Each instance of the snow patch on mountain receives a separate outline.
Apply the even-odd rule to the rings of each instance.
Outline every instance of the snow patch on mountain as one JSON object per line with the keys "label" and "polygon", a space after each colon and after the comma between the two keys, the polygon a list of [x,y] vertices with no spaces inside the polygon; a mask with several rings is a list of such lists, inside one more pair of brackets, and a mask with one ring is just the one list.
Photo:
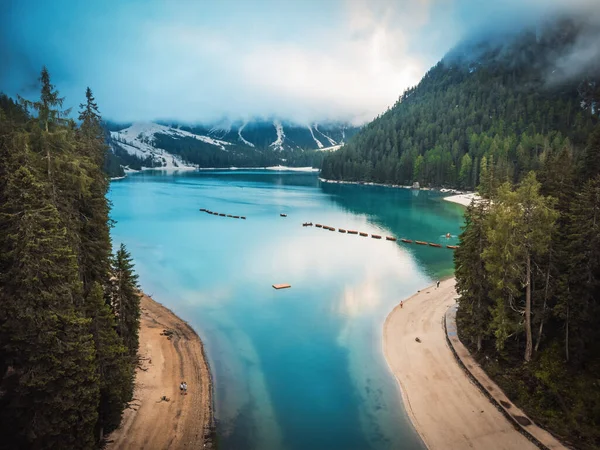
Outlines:
{"label": "snow patch on mountain", "polygon": [[[142,159],[145,159],[151,157],[155,163],[160,163],[160,168],[169,169],[193,169],[197,167],[186,163],[178,157],[169,153],[164,150],[159,148],[155,148],[148,144],[140,141],[131,141],[129,144],[122,140],[121,140],[115,142],[114,145],[117,145],[128,153]],[[110,132],[114,139],[113,133],[117,132]]]}
{"label": "snow patch on mountain", "polygon": [[335,151],[341,148],[344,144],[342,143],[340,144],[334,145],[329,147],[325,147],[320,149],[322,151]]}
{"label": "snow patch on mountain", "polygon": [[319,149],[323,148],[324,146],[315,136],[313,132],[312,128],[310,125],[306,128],[308,128],[311,134],[313,139],[316,143]]}
{"label": "snow patch on mountain", "polygon": [[276,129],[277,137],[277,138],[274,142],[270,144],[270,147],[272,147],[280,151],[284,150],[283,149],[283,142],[285,138],[285,136],[281,122],[277,121],[273,123]]}
{"label": "snow patch on mountain", "polygon": [[202,135],[197,135],[183,130],[154,123],[147,123],[139,122],[133,124],[129,127],[119,131],[111,131],[111,137],[116,145],[117,145],[128,153],[143,159],[150,157],[163,168],[170,169],[195,168],[196,166],[185,162],[178,156],[168,153],[167,151],[156,146],[156,135],[164,135],[171,136],[175,138],[192,138],[214,146],[222,150],[226,151],[226,146],[233,145],[228,142]]}
{"label": "snow patch on mountain", "polygon": [[240,140],[245,144],[251,147],[255,147],[256,146],[252,143],[246,140],[242,135],[242,131],[247,124],[247,122],[244,122],[240,128],[238,130],[238,135]]}
{"label": "snow patch on mountain", "polygon": [[208,136],[198,135],[182,130],[154,123],[145,123],[139,122],[132,125],[128,128],[115,132],[111,132],[111,136],[117,140],[120,138],[128,142],[138,143],[143,143],[151,145],[155,144],[155,135],[160,134],[172,136],[177,138],[186,137],[196,139],[209,144],[214,145],[225,151],[225,146],[231,145],[230,143],[222,140],[212,138]]}
{"label": "snow patch on mountain", "polygon": [[333,146],[337,145],[337,142],[318,129],[318,125],[316,123],[314,127],[315,131],[316,131],[328,140],[330,145]]}

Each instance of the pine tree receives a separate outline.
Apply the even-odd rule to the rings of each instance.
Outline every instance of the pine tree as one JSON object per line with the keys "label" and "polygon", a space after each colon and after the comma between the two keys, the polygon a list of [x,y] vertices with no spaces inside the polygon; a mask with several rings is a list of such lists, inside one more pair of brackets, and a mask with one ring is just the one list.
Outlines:
{"label": "pine tree", "polygon": [[486,234],[486,211],[489,207],[488,202],[480,201],[479,203],[470,205],[465,213],[465,223],[460,239],[460,246],[455,252],[455,272],[457,293],[460,294],[457,320],[462,334],[467,337],[475,344],[478,351],[482,350],[482,342],[487,330],[481,325],[489,321],[489,295],[490,287],[484,261],[482,260],[481,255],[488,244]]}
{"label": "pine tree", "polygon": [[96,281],[107,286],[110,269],[111,244],[109,230],[109,205],[106,199],[106,195],[108,191],[108,178],[102,169],[107,149],[101,124],[101,119],[98,108],[89,86],[86,91],[86,103],[80,105],[81,109],[79,117],[81,124],[78,134],[78,152],[83,163],[80,169],[85,170],[89,177],[89,189],[84,191],[84,195],[74,200],[78,207],[78,234],[80,238],[80,272],[86,294]]}
{"label": "pine tree", "polygon": [[134,272],[132,258],[122,243],[113,260],[112,266],[113,276],[112,280],[113,284],[111,296],[111,303],[117,317],[117,329],[131,357],[135,359],[138,349],[138,341],[140,306],[140,299],[139,288],[137,284],[138,277]]}
{"label": "pine tree", "polygon": [[[503,185],[494,199],[494,205],[491,209],[490,222],[487,235],[490,245],[484,252],[488,271],[495,283],[497,294],[497,307],[495,311],[497,336],[501,344],[508,337],[506,325],[507,311],[511,309],[523,312],[523,327],[525,331],[526,343],[524,358],[526,362],[530,361],[533,352],[532,313],[532,265],[534,258],[544,259],[547,255],[555,222],[558,215],[554,209],[554,199],[544,197],[539,194],[540,185],[533,172],[528,174],[517,189],[513,191],[508,184]],[[525,303],[521,305],[522,285],[525,289]]]}
{"label": "pine tree", "polygon": [[600,313],[600,175],[586,183],[582,191],[575,197],[570,214],[568,230],[569,253],[570,253],[568,277],[570,301],[563,312],[566,322],[565,330],[566,334],[565,342],[568,359],[573,360],[574,364],[579,365],[589,356],[598,354],[600,334],[597,327],[596,319]]}
{"label": "pine tree", "polygon": [[27,168],[23,167],[14,172],[7,187],[9,201],[2,206],[0,218],[3,231],[0,245],[10,262],[9,268],[2,276],[0,284],[0,339],[4,361],[0,421],[5,440],[29,448],[92,448],[94,444],[93,429],[97,419],[98,389],[94,365],[95,354],[91,335],[87,331],[90,323],[78,314],[74,306],[81,293],[81,285],[77,278],[76,260],[68,244],[65,227],[61,223],[58,212],[46,195],[47,189]]}
{"label": "pine tree", "polygon": [[585,180],[593,179],[600,174],[600,124],[599,124],[589,138],[587,146],[585,150],[582,173]]}
{"label": "pine tree", "polygon": [[118,427],[124,407],[132,398],[133,388],[134,366],[131,364],[127,349],[116,331],[116,319],[111,309],[104,299],[102,287],[96,282],[92,287],[86,301],[86,315],[91,321],[90,328],[94,339],[96,352],[96,365],[99,378],[100,399],[99,410],[99,417],[96,430],[101,441],[105,433],[109,433]]}

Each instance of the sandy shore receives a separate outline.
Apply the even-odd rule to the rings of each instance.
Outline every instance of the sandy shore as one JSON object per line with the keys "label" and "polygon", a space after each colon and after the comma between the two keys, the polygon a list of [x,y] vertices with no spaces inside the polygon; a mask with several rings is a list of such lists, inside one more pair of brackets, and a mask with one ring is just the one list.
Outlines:
{"label": "sandy shore", "polygon": [[[400,385],[404,405],[415,428],[429,449],[536,449],[537,447],[525,438],[492,404],[470,380],[458,364],[448,346],[441,320],[449,306],[455,303],[456,292],[454,288],[455,280],[451,278],[442,282],[438,290],[433,286],[422,290],[396,307],[387,317],[384,327],[384,354],[389,365]],[[416,336],[420,338],[420,343],[415,341]]]}
{"label": "sandy shore", "polygon": [[481,197],[476,193],[470,193],[466,194],[460,194],[449,196],[444,198],[443,200],[462,205],[466,207],[469,206],[472,200],[479,200]]}
{"label": "sandy shore", "polygon": [[[212,430],[212,389],[209,369],[200,339],[193,329],[167,309],[147,296],[143,296],[141,303],[140,353],[141,363],[136,373],[136,385],[131,409],[125,410],[121,427],[110,435],[108,449],[150,449],[213,448],[209,437]],[[179,388],[181,381],[186,381],[188,385],[188,395],[180,395]],[[165,329],[173,331],[171,339],[161,334]],[[165,395],[170,401],[160,401]]]}

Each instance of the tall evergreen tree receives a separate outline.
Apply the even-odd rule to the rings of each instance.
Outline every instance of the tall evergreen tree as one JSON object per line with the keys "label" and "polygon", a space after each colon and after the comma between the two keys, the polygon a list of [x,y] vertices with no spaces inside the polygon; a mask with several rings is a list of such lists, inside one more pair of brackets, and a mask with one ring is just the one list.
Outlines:
{"label": "tall evergreen tree", "polygon": [[106,435],[118,427],[124,407],[131,400],[133,393],[133,373],[134,367],[130,362],[128,351],[116,331],[116,317],[105,301],[102,287],[96,281],[91,289],[86,302],[86,316],[90,318],[91,324],[91,331],[94,339],[96,351],[96,365],[99,378],[100,401],[99,408],[99,418],[96,429],[100,440]]}
{"label": "tall evergreen tree", "polygon": [[460,306],[457,318],[460,330],[474,342],[478,351],[482,349],[483,339],[487,332],[486,328],[481,324],[489,322],[490,307],[489,300],[490,285],[488,279],[488,274],[481,256],[488,244],[486,233],[486,209],[490,207],[488,202],[481,201],[470,205],[465,213],[465,223],[460,239],[460,246],[455,252],[455,272],[457,293],[461,295],[459,301]]}
{"label": "tall evergreen tree", "polygon": [[131,357],[135,358],[138,349],[139,333],[140,299],[139,288],[137,282],[138,276],[134,273],[132,259],[124,244],[121,244],[113,260],[112,271],[113,269],[113,284],[111,300],[114,310],[117,316],[117,329],[126,346]]}
{"label": "tall evergreen tree", "polygon": [[97,419],[98,386],[94,366],[95,354],[88,321],[78,314],[75,307],[81,294],[81,285],[77,277],[76,260],[68,244],[66,232],[55,206],[46,196],[47,188],[26,168],[20,168],[13,175],[7,187],[9,201],[3,205],[1,217],[4,231],[1,245],[10,260],[9,270],[2,274],[0,285],[0,340],[5,361],[0,412],[3,432],[6,442],[17,443],[18,448],[92,448],[94,443],[92,432]]}

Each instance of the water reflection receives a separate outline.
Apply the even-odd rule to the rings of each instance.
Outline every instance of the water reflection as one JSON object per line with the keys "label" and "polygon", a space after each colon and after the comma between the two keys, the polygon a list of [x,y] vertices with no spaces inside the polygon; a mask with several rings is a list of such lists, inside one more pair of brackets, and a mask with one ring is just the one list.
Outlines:
{"label": "water reflection", "polygon": [[[426,194],[413,197],[410,191],[356,186],[319,185],[316,175],[238,172],[171,175],[143,174],[113,185],[111,193],[117,225],[113,232],[115,242],[126,242],[134,254],[142,286],[192,324],[204,340],[215,381],[216,412],[223,449],[396,449],[423,448],[404,413],[397,386],[384,361],[381,346],[381,326],[387,314],[398,301],[430,282],[431,276],[452,263],[450,250],[409,247],[397,243],[301,226],[305,220],[378,234],[419,233],[432,241],[447,231],[457,234],[460,225],[459,216]],[[249,217],[246,221],[218,217],[198,212],[200,207]],[[291,290],[274,291],[272,283],[291,283]],[[280,212],[288,212],[288,218],[280,218]]]}

